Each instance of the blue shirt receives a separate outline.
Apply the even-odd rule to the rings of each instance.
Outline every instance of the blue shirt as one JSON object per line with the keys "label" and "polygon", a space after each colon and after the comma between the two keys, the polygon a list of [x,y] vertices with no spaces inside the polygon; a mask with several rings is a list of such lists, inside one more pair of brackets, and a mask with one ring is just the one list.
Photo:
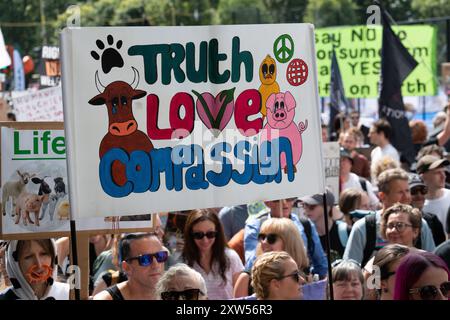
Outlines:
{"label": "blue shirt", "polygon": [[[248,222],[245,226],[244,243],[246,267],[246,271],[251,269],[256,258],[256,249],[258,242],[258,237],[261,224],[261,218],[255,218]],[[318,233],[314,224],[309,218],[308,221],[311,226],[311,237],[314,244],[312,252],[307,252],[312,265],[311,274],[318,274],[321,278],[326,276],[328,271],[327,266],[327,259],[322,247]],[[291,213],[290,218],[295,224],[299,230],[306,248],[308,248],[308,241],[303,225],[297,215]],[[268,218],[271,218],[270,213]]]}

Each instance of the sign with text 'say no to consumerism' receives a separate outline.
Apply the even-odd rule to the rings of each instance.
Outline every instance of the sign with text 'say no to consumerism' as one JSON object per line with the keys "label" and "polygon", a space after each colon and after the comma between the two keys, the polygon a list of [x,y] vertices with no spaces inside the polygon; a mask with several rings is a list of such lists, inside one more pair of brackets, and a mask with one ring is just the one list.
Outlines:
{"label": "sign with text 'say no to consumerism'", "polygon": [[284,25],[248,25],[244,26],[97,28],[65,29],[62,34],[63,95],[71,196],[74,214],[78,216],[101,215],[106,211],[110,215],[126,215],[173,210],[215,207],[312,194],[325,190],[320,142],[320,126],[313,29],[309,24]]}
{"label": "sign with text 'say no to consumerism'", "polygon": [[[332,50],[334,46],[341,73],[347,99],[348,98],[377,98],[379,94],[379,86],[381,67],[381,56],[382,28],[378,26],[372,28],[365,26],[352,26],[350,27],[334,27],[317,29],[315,35],[318,72],[319,94],[324,97],[330,96],[330,71]],[[419,64],[405,80],[402,87],[402,96],[431,96],[437,93],[436,48],[436,28],[428,25],[412,25],[410,26],[396,26],[392,28],[400,40]]]}

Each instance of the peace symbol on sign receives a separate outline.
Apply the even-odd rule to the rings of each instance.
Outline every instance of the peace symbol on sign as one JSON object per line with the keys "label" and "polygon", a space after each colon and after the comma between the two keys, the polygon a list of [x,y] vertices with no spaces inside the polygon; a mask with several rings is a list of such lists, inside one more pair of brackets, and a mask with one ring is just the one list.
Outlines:
{"label": "peace symbol on sign", "polygon": [[287,34],[283,34],[276,39],[274,43],[273,48],[274,55],[278,62],[282,63],[286,63],[287,62],[292,58],[294,51],[294,43],[291,36]]}

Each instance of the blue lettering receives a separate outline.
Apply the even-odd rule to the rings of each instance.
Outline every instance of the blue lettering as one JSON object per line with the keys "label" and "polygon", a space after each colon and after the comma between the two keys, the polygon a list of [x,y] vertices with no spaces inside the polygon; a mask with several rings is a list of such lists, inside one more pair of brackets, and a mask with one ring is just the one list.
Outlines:
{"label": "blue lettering", "polygon": [[133,185],[131,182],[127,181],[122,187],[117,185],[112,178],[113,173],[111,169],[114,161],[118,161],[126,165],[129,160],[128,155],[123,149],[117,148],[113,148],[104,154],[104,155],[101,159],[99,167],[99,176],[101,185],[104,191],[109,195],[117,198],[124,197],[130,194],[133,190]]}
{"label": "blue lettering", "polygon": [[221,187],[227,185],[231,178],[232,172],[232,166],[229,160],[226,156],[222,155],[222,151],[227,153],[231,152],[231,144],[223,142],[214,145],[211,150],[211,159],[214,161],[219,161],[222,165],[222,170],[219,174],[211,170],[206,175],[208,181],[212,184],[216,186]]}

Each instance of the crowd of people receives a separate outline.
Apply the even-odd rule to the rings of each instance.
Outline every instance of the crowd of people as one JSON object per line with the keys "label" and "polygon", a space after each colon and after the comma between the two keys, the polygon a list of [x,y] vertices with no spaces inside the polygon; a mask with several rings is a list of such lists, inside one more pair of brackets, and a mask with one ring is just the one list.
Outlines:
{"label": "crowd of people", "polygon": [[[176,242],[164,232],[164,224],[158,215],[154,225],[156,232],[91,237],[90,292],[92,300],[257,300],[289,299],[324,300],[332,298],[338,300],[448,300],[450,296],[450,197],[447,153],[450,135],[450,108],[445,108],[445,119],[438,124],[442,129],[433,136],[428,135],[420,121],[411,121],[411,127],[417,154],[415,164],[406,163],[400,154],[390,142],[391,128],[387,120],[379,119],[369,128],[360,125],[358,112],[339,116],[342,125],[333,136],[340,145],[340,190],[338,200],[328,188],[325,193],[229,207],[196,210],[175,213],[184,218]],[[0,272],[7,286],[0,294],[0,300],[29,299],[69,299],[69,287],[64,281],[68,252],[68,239],[11,241],[0,246]],[[322,131],[322,141],[329,141],[328,127]],[[366,147],[368,157],[361,152]]]}

